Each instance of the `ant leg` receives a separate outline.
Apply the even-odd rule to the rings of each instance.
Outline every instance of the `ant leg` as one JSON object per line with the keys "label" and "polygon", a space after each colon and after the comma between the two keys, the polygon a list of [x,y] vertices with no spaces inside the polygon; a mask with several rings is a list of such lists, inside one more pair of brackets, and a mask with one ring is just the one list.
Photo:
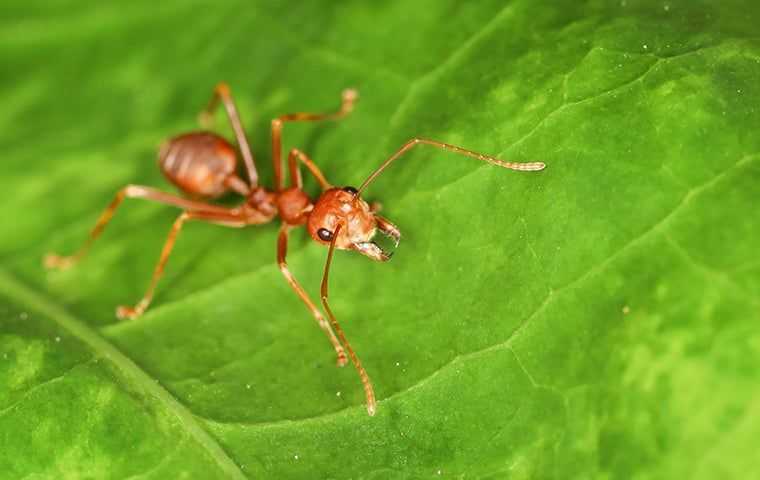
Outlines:
{"label": "ant leg", "polygon": [[272,153],[275,181],[275,190],[280,191],[283,187],[283,183],[281,157],[282,152],[281,137],[282,127],[285,122],[310,121],[317,121],[334,119],[338,119],[343,117],[351,112],[358,97],[358,92],[353,89],[347,89],[342,92],[342,101],[340,109],[337,112],[325,114],[318,114],[298,112],[284,115],[272,120],[271,125],[272,147]]}
{"label": "ant leg", "polygon": [[294,277],[287,266],[286,259],[288,236],[290,228],[284,223],[280,229],[278,240],[277,259],[280,270],[292,288],[305,304],[312,314],[321,328],[327,335],[337,354],[337,365],[343,367],[347,362],[347,358],[344,350],[331,328],[330,325],[316,306],[312,302],[306,293]]}
{"label": "ant leg", "polygon": [[253,155],[252,154],[236,107],[231,94],[229,86],[224,81],[215,87],[213,96],[206,107],[199,116],[199,120],[204,129],[210,126],[214,110],[218,105],[220,99],[224,105],[227,115],[231,124],[248,173],[250,186],[252,188],[256,187],[258,183],[258,176]]}
{"label": "ant leg", "polygon": [[65,269],[77,263],[87,252],[93,243],[103,231],[113,216],[116,210],[125,198],[140,198],[185,209],[200,210],[207,212],[213,212],[221,214],[228,212],[225,208],[191,200],[170,194],[148,187],[136,185],[129,185],[119,190],[111,202],[101,215],[92,231],[82,247],[71,256],[61,256],[50,253],[45,256],[44,263],[45,267],[51,269]]}
{"label": "ant leg", "polygon": [[175,221],[164,245],[161,252],[160,258],[154,270],[148,289],[143,297],[134,307],[122,306],[118,306],[116,310],[116,316],[120,319],[133,319],[141,315],[148,307],[153,297],[155,288],[163,272],[165,265],[172,250],[177,236],[185,221],[191,218],[191,214],[187,212],[183,212]]}
{"label": "ant leg", "polygon": [[477,159],[504,168],[521,171],[539,171],[545,168],[544,162],[530,162],[526,163],[508,162],[486,155],[472,151],[456,146],[436,141],[426,139],[414,138],[407,142],[396,152],[378,167],[364,182],[359,188],[357,195],[361,193],[367,186],[395,160],[412,148],[420,144],[425,144]]}
{"label": "ant leg", "polygon": [[[143,314],[150,304],[152,300],[157,284],[163,274],[166,263],[172,250],[177,237],[185,221],[193,219],[214,222],[224,222],[229,225],[236,220],[240,221],[241,217],[227,213],[195,212],[185,211],[176,219],[169,233],[161,252],[159,260],[155,267],[148,289],[140,301],[134,307],[122,306],[117,307],[116,316],[121,319],[133,319]],[[235,226],[241,226],[245,224],[241,224]]]}
{"label": "ant leg", "polygon": [[343,331],[331,310],[328,303],[328,287],[329,271],[335,248],[335,243],[342,225],[339,223],[333,233],[333,237],[329,247],[328,255],[325,265],[321,287],[321,298],[323,306],[329,317],[333,327],[346,349],[359,375],[365,391],[366,403],[366,407],[369,415],[372,416],[376,413],[376,400],[372,384],[368,375],[361,363],[358,357],[350,345]]}
{"label": "ant leg", "polygon": [[321,171],[317,166],[306,154],[299,150],[294,148],[289,152],[288,161],[291,178],[291,186],[297,187],[298,189],[302,189],[303,183],[300,171],[298,167],[298,160],[304,163],[309,170],[319,183],[323,191],[333,187],[325,178]]}

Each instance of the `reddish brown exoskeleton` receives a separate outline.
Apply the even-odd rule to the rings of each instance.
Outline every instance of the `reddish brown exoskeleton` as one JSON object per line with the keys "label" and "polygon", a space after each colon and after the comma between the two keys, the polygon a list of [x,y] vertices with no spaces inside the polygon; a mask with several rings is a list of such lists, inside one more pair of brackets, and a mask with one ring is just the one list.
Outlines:
{"label": "reddish brown exoskeleton", "polygon": [[[183,211],[172,225],[146,293],[134,307],[118,306],[116,313],[119,318],[136,318],[148,308],[177,236],[184,223],[189,220],[199,220],[230,227],[242,227],[267,223],[279,216],[281,223],[277,245],[277,261],[282,274],[310,311],[336,350],[338,366],[344,366],[348,361],[346,352],[357,370],[365,390],[367,411],[373,416],[376,410],[376,401],[371,381],[328,305],[328,277],[334,249],[353,250],[377,261],[387,261],[391,256],[372,241],[377,231],[391,238],[397,247],[401,236],[399,229],[388,220],[378,215],[378,207],[363,200],[361,194],[369,184],[393,162],[417,144],[425,144],[481,160],[508,169],[524,171],[539,171],[546,166],[542,163],[512,163],[436,141],[415,138],[406,143],[374,171],[358,189],[351,187],[336,188],[330,184],[309,157],[298,149],[292,149],[288,156],[290,186],[284,186],[281,156],[281,131],[285,122],[315,121],[341,118],[351,112],[358,95],[355,90],[344,90],[340,110],[327,114],[297,113],[280,116],[271,122],[272,152],[275,184],[273,191],[260,186],[253,156],[228,86],[223,83],[217,86],[210,102],[201,115],[201,124],[206,127],[221,100],[233,128],[247,174],[247,182],[237,175],[237,150],[227,140],[211,132],[194,132],[174,137],[160,146],[159,165],[166,178],[193,199],[162,192],[146,186],[128,185],[119,191],[100,217],[84,245],[73,255],[65,257],[49,254],[44,258],[47,268],[63,268],[71,266],[83,256],[111,219],[116,209],[125,198],[141,198],[177,207]],[[313,240],[329,247],[321,287],[322,304],[330,321],[328,322],[291,273],[285,260],[290,229],[305,225]],[[303,163],[321,186],[323,192],[314,203],[304,190],[299,163]],[[225,207],[198,200],[215,198],[233,191],[244,197],[244,201],[235,207]]]}

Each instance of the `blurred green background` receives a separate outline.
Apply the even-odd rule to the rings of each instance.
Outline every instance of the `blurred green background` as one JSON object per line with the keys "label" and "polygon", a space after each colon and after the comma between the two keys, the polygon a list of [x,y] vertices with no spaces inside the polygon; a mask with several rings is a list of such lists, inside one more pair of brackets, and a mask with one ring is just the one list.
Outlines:
{"label": "blurred green background", "polygon": [[[758,199],[760,192],[760,5],[749,1],[607,1],[225,2],[8,2],[0,8],[0,189],[3,193],[0,280],[0,478],[568,479],[758,478],[755,458],[760,430],[760,281]],[[329,124],[286,126],[284,148],[298,147],[311,155],[335,185],[357,185],[386,157],[413,135],[433,138],[516,161],[546,161],[544,173],[514,173],[423,147],[387,171],[368,192],[405,235],[392,262],[377,265],[351,253],[338,253],[330,283],[334,310],[372,377],[380,400],[378,415],[368,418],[354,370],[336,368],[330,346],[275,267],[276,224],[238,231],[205,224],[186,225],[150,311],[134,323],[115,320],[115,305],[135,302],[143,292],[176,210],[128,200],[84,263],[65,272],[44,272],[40,260],[47,251],[73,252],[116,191],[129,182],[172,190],[155,166],[156,148],[168,136],[198,128],[195,118],[222,79],[232,87],[265,183],[271,182],[268,121],[284,112],[333,110],[344,87],[357,87],[362,97],[350,118]],[[291,240],[289,261],[296,276],[316,298],[326,251],[299,232]],[[230,128],[219,114],[218,130],[230,137]]]}

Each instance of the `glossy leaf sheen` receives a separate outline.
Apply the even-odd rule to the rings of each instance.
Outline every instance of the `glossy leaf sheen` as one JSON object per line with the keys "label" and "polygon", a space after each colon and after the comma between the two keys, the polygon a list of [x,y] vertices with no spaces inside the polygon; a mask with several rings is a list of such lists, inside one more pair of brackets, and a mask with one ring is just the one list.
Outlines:
{"label": "glossy leaf sheen", "polygon": [[[324,2],[279,6],[280,2],[216,6],[188,2],[30,6],[17,1],[3,5],[1,99],[3,223],[0,250],[0,477],[5,478],[537,478],[745,478],[755,470],[760,411],[760,283],[758,197],[760,190],[760,9],[754,1],[432,2]],[[337,185],[354,185],[412,135],[434,138],[515,161],[545,161],[549,167],[542,173],[511,172],[423,147],[395,165],[367,192],[402,229],[404,240],[391,262],[382,265],[339,251],[331,279],[333,307],[373,378],[380,401],[377,416],[369,418],[354,370],[336,368],[330,346],[274,265],[276,225],[240,230],[190,223],[181,235],[152,309],[136,322],[117,322],[113,308],[141,296],[176,210],[128,200],[84,263],[65,272],[43,272],[40,263],[44,252],[76,249],[115,190],[130,182],[170,189],[155,167],[155,151],[162,138],[196,127],[196,115],[219,80],[230,82],[265,181],[271,181],[268,121],[280,112],[331,110],[344,87],[357,86],[362,98],[350,118],[329,125],[287,125],[284,146],[306,150]],[[291,240],[291,268],[316,298],[326,250],[299,233]]]}

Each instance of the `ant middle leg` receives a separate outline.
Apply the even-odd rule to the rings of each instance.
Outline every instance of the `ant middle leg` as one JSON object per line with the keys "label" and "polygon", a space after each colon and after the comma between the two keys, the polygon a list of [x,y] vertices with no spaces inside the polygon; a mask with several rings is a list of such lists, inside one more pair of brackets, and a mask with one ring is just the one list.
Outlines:
{"label": "ant middle leg", "polygon": [[288,162],[290,171],[291,186],[302,190],[303,184],[302,177],[298,163],[299,159],[303,163],[316,179],[323,191],[332,187],[316,164],[303,152],[295,148],[290,151],[288,158]]}
{"label": "ant middle leg", "polygon": [[233,213],[229,211],[220,212],[202,211],[185,211],[176,219],[168,235],[161,252],[159,260],[155,267],[147,290],[139,302],[134,307],[124,306],[118,306],[116,312],[116,316],[121,319],[133,319],[143,314],[150,304],[153,298],[157,284],[162,276],[167,262],[176,241],[177,237],[186,221],[191,220],[199,220],[231,227],[242,227],[246,225],[245,218],[242,214]]}
{"label": "ant middle leg", "polygon": [[319,326],[326,334],[334,349],[337,355],[337,365],[340,367],[344,366],[348,361],[345,351],[339,340],[338,340],[329,323],[308,296],[308,295],[297,281],[288,268],[286,260],[288,236],[290,228],[284,223],[280,229],[278,240],[277,257],[278,265],[283,275],[291,287],[304,303],[313,315]]}
{"label": "ant middle leg", "polygon": [[321,114],[299,112],[283,115],[272,120],[271,125],[272,153],[275,182],[275,188],[278,192],[283,189],[282,161],[281,157],[282,153],[282,127],[285,122],[318,121],[336,119],[342,118],[351,112],[355,103],[358,98],[358,92],[353,89],[347,89],[342,92],[342,100],[340,108],[337,112]]}
{"label": "ant middle leg", "polygon": [[94,241],[98,238],[112,218],[116,210],[125,198],[140,198],[185,209],[200,210],[222,214],[226,212],[225,208],[191,200],[157,190],[149,187],[137,185],[128,185],[118,191],[109,205],[102,213],[95,226],[91,231],[87,240],[75,253],[69,256],[60,256],[51,252],[44,257],[44,266],[49,269],[63,269],[73,266],[86,254]]}

